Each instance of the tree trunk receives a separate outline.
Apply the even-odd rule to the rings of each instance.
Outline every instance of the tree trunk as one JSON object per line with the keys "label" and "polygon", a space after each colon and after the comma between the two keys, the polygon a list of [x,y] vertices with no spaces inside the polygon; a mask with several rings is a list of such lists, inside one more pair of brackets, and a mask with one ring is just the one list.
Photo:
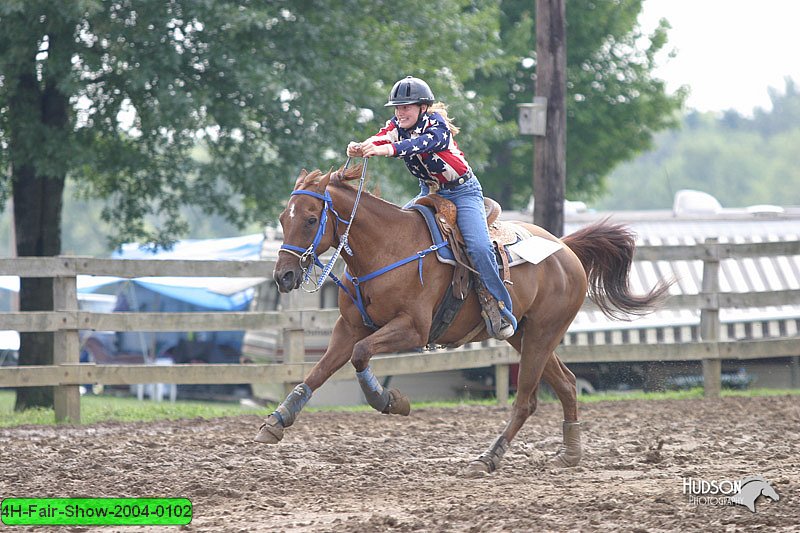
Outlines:
{"label": "tree trunk", "polygon": [[534,223],[558,237],[562,236],[564,231],[564,207],[566,172],[566,27],[565,0],[536,0],[536,38],[537,62],[536,95],[547,97],[547,120],[545,136],[536,137],[534,151]]}
{"label": "tree trunk", "polygon": [[[61,251],[61,217],[65,175],[44,175],[33,163],[33,152],[42,150],[62,132],[65,137],[69,134],[69,99],[52,84],[47,84],[42,88],[33,73],[23,73],[17,79],[18,85],[13,97],[9,101],[9,113],[12,118],[12,129],[10,150],[12,165],[14,219],[17,256],[58,256]],[[53,280],[49,278],[23,278],[20,284],[19,311],[44,311],[53,309]],[[21,333],[19,365],[47,365],[53,363],[53,333]],[[17,389],[15,411],[33,407],[53,407],[53,391],[52,387],[22,387]],[[37,127],[26,129],[27,135],[23,138],[19,133],[22,120],[38,122]]]}

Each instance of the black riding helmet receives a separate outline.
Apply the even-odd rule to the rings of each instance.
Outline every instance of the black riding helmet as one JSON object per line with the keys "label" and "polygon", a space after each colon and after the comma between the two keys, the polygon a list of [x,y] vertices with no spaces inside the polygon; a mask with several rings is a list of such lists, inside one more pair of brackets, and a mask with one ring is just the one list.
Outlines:
{"label": "black riding helmet", "polygon": [[421,79],[410,76],[407,77],[396,82],[393,87],[390,93],[389,100],[384,107],[413,104],[432,104],[436,99],[427,83]]}

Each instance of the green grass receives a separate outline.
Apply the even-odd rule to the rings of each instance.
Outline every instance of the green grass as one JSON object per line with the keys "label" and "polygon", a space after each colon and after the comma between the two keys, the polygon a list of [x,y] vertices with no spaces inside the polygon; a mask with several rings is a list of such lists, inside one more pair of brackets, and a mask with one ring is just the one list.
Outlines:
{"label": "green grass", "polygon": [[[84,424],[112,421],[131,422],[201,418],[205,419],[243,415],[263,415],[271,411],[272,407],[256,409],[233,403],[198,402],[192,401],[163,402],[139,401],[135,398],[107,396],[82,396],[81,401],[81,419]],[[32,409],[21,412],[14,412],[15,393],[11,391],[0,391],[0,427],[10,427],[22,425],[54,425],[54,411],[50,409]],[[634,391],[598,393],[579,397],[579,402],[588,403],[607,401],[620,401],[643,400],[653,401],[668,400],[699,399],[703,397],[702,387],[683,391],[651,392]],[[793,395],[800,395],[800,389],[771,389],[760,388],[745,390],[722,390],[722,397],[755,397]],[[496,405],[496,400],[490,398],[447,401],[413,402],[412,409],[437,408],[451,408],[463,405]],[[364,405],[308,408],[307,411],[342,411],[349,412],[370,411],[371,407]],[[541,402],[556,402],[552,396],[542,395]]]}
{"label": "green grass", "polygon": [[741,397],[762,397],[792,395],[800,395],[800,389],[780,389],[758,388],[743,390],[722,390],[722,396]]}
{"label": "green grass", "polygon": [[[178,401],[174,403],[168,402],[139,401],[135,398],[91,395],[81,397],[81,422],[87,424],[109,421],[120,421],[125,422],[173,419],[210,418],[263,413],[264,410],[249,408],[232,403],[225,403]],[[32,409],[21,412],[14,412],[15,393],[10,391],[0,391],[0,427],[5,427],[29,424],[46,425],[54,425],[55,415],[53,409]]]}
{"label": "green grass", "polygon": [[[668,400],[699,399],[704,397],[703,387],[691,388],[693,389],[661,392],[645,392],[641,391],[621,392],[603,392],[590,395],[584,395],[579,397],[580,402],[590,403],[604,401],[649,400]],[[754,388],[753,389],[739,390],[723,389],[721,393],[722,397],[758,397],[792,395],[800,395],[800,389],[782,389]]]}
{"label": "green grass", "polygon": [[[593,403],[605,401],[657,400],[671,400],[694,399],[699,399],[703,397],[703,389],[699,387],[686,390],[667,391],[659,392],[646,392],[638,390],[634,391],[620,391],[600,392],[589,395],[583,395],[579,397],[579,401],[585,403]],[[725,396],[727,391],[723,391],[723,396]]]}

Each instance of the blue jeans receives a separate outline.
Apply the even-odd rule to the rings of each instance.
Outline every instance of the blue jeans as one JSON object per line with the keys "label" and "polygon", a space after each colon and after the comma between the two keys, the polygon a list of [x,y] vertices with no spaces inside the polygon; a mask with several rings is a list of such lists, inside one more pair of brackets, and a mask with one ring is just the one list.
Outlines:
{"label": "blue jeans", "polygon": [[[438,194],[444,198],[453,202],[457,209],[457,223],[465,242],[468,254],[473,266],[480,274],[481,280],[489,292],[496,300],[504,302],[505,308],[501,312],[516,330],[517,324],[512,312],[512,300],[499,274],[497,261],[494,253],[494,249],[489,237],[482,188],[477,178],[473,178],[451,189],[439,189]],[[424,182],[420,181],[420,194],[406,204],[406,208],[419,198],[425,196],[429,193],[429,188]]]}

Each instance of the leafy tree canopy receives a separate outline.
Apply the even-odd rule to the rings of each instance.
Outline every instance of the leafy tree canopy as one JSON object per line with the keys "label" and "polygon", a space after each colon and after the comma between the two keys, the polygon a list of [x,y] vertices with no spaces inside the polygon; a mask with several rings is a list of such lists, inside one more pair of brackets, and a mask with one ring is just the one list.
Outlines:
{"label": "leafy tree canopy", "polygon": [[[442,0],[436,8],[449,15],[447,25],[424,16],[398,17],[396,3],[343,1],[328,9],[312,1],[144,0],[138,2],[81,0],[65,3],[42,0],[11,0],[0,5],[0,165],[4,168],[30,165],[38,175],[69,176],[82,196],[107,199],[103,220],[113,224],[113,244],[134,240],[165,244],[188,229],[178,208],[189,203],[238,223],[272,220],[300,167],[341,164],[345,144],[364,117],[363,109],[377,107],[397,77],[409,71],[438,79],[443,94],[457,92],[461,81],[498,53],[497,6],[477,7],[465,0]],[[48,97],[55,94],[65,99],[67,120],[62,126],[49,123]],[[409,0],[402,5],[403,13],[426,13],[429,3]],[[0,194],[8,198],[13,181],[4,181]],[[21,103],[26,99],[37,104],[28,108]]]}
{"label": "leafy tree canopy", "polygon": [[[654,77],[655,57],[667,43],[668,23],[663,19],[652,35],[643,35],[637,22],[642,0],[617,0],[605,2],[583,1],[568,2],[566,9],[567,27],[567,196],[585,199],[596,197],[604,191],[605,177],[619,163],[650,147],[654,132],[677,125],[677,113],[685,98],[685,88],[672,95],[667,94],[664,82]],[[472,85],[479,94],[490,94],[495,98],[499,108],[497,124],[486,133],[489,149],[487,163],[481,171],[485,191],[501,200],[504,205],[517,207],[527,202],[532,186],[532,139],[517,134],[517,104],[532,101],[535,84],[535,2],[519,0],[502,1],[501,40],[504,50],[503,59],[481,69]]]}
{"label": "leafy tree canopy", "polygon": [[[0,7],[0,161],[4,169],[31,164],[39,174],[67,176],[80,200],[103,199],[102,226],[110,229],[112,245],[134,240],[165,245],[187,232],[188,224],[180,206],[188,205],[238,224],[272,222],[299,168],[339,166],[346,141],[373,133],[391,113],[381,107],[394,80],[411,73],[428,79],[438,97],[448,103],[462,131],[458,139],[482,178],[485,190],[511,208],[526,202],[531,190],[532,140],[517,133],[517,103],[531,100],[535,73],[534,2],[512,0],[486,5],[465,0],[442,0],[432,12],[428,3],[410,0],[403,5],[402,13],[423,13],[427,16],[399,17],[396,4],[381,0],[365,4],[346,0],[329,9],[312,2],[147,0],[141,2],[80,0],[63,5],[42,0],[9,0]],[[621,0],[599,3],[581,0],[568,5],[568,192],[571,197],[590,197],[602,192],[608,170],[649,145],[653,132],[672,124],[684,94],[667,95],[662,82],[651,77],[655,54],[666,44],[666,21],[650,36],[642,36],[636,23],[642,0]],[[381,184],[386,195],[399,201],[417,185],[397,162],[372,161],[373,175],[389,175]],[[68,104],[64,128],[48,122],[47,95],[60,94]],[[18,109],[32,75],[37,106]],[[0,196],[9,197],[13,179],[0,185]]]}

